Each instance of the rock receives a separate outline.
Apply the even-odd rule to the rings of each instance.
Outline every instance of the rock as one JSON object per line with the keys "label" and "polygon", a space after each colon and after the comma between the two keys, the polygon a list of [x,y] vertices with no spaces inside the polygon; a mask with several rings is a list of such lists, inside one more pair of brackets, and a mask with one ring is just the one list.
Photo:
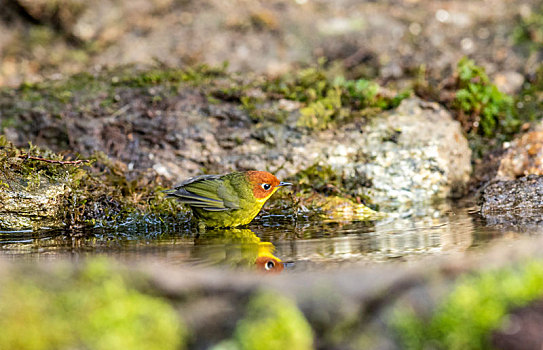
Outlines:
{"label": "rock", "polygon": [[47,24],[55,28],[59,28],[71,34],[72,28],[86,10],[89,4],[90,3],[82,0],[59,0],[55,1],[43,0],[15,0],[12,2],[16,3],[19,8],[35,21],[41,24]]}
{"label": "rock", "polygon": [[481,213],[489,225],[527,225],[531,226],[538,225],[543,221],[543,176],[531,175],[514,180],[504,181],[497,181],[490,184],[484,189],[481,198]]}
{"label": "rock", "polygon": [[[416,98],[403,101],[397,109],[375,118],[370,125],[361,127],[354,123],[346,125],[338,130],[321,132],[307,136],[290,134],[283,144],[278,144],[276,149],[268,150],[268,157],[263,159],[263,165],[284,166],[278,173],[282,176],[288,176],[316,163],[323,166],[329,166],[341,175],[349,188],[367,197],[383,207],[427,202],[433,199],[460,195],[464,192],[471,170],[470,156],[471,152],[458,122],[453,121],[449,113],[434,103],[428,103]],[[251,158],[250,164],[258,164],[257,155],[266,152],[264,147],[254,144],[241,146],[237,151],[241,155]]]}
{"label": "rock", "polygon": [[500,162],[496,178],[500,180],[509,180],[528,175],[543,175],[543,131],[531,131],[514,140],[503,156]]}
{"label": "rock", "polygon": [[220,158],[223,163],[232,163],[242,168],[257,168],[280,169],[276,172],[279,177],[288,177],[315,164],[328,166],[341,175],[347,187],[356,193],[370,198],[372,202],[387,207],[409,206],[415,203],[426,203],[437,198],[455,197],[464,194],[471,170],[471,152],[461,130],[460,124],[452,119],[451,115],[437,104],[425,102],[416,97],[403,101],[397,109],[374,118],[370,125],[361,126],[357,123],[350,123],[336,130],[327,130],[306,135],[298,131],[282,127],[283,131],[272,130],[266,135],[278,137],[274,141],[263,143],[253,139],[229,150]]}
{"label": "rock", "polygon": [[355,186],[360,186],[366,182],[372,183],[368,190],[363,192],[377,203],[421,203],[437,198],[454,197],[464,194],[471,171],[471,151],[458,123],[452,119],[451,115],[437,104],[425,102],[419,99],[411,98],[402,102],[398,108],[380,118],[375,118],[369,126],[365,128],[360,149],[355,153],[358,159],[349,159],[342,170]]}
{"label": "rock", "polygon": [[[70,191],[69,184],[73,178],[74,172],[54,162],[58,162],[59,156],[35,147],[25,151],[15,148],[2,134],[0,136],[0,229],[16,230],[21,229],[55,228],[64,226],[63,219],[64,213],[62,209],[68,206],[67,196]],[[46,158],[36,157],[33,153],[43,154]]]}
{"label": "rock", "polygon": [[65,195],[69,189],[66,185],[62,184],[53,183],[44,177],[40,177],[37,187],[28,186],[15,182],[8,182],[4,184],[7,186],[0,186],[0,220],[0,228],[19,229],[29,229],[61,227],[64,225],[60,216],[60,210]]}

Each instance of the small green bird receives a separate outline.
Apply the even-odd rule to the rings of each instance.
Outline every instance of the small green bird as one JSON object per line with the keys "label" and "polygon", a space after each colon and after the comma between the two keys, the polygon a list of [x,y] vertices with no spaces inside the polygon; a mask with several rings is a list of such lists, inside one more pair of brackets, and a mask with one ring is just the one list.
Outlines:
{"label": "small green bird", "polygon": [[173,189],[167,192],[169,197],[174,197],[190,207],[199,224],[212,227],[234,227],[250,223],[259,212],[264,204],[280,187],[291,185],[291,183],[281,182],[272,174],[262,171],[249,171],[245,172],[235,172],[223,175],[201,175],[187,179]]}

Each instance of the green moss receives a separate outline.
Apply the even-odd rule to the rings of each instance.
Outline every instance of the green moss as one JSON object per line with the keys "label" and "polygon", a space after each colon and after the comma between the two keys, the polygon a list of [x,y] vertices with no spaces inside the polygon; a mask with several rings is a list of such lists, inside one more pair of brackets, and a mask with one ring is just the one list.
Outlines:
{"label": "green moss", "polygon": [[362,79],[356,80],[348,80],[341,76],[334,76],[324,70],[322,64],[317,67],[304,69],[295,74],[287,74],[269,82],[265,88],[268,93],[278,95],[286,99],[303,102],[307,105],[299,111],[301,115],[296,126],[320,130],[334,126],[356,118],[373,114],[377,112],[395,107],[405,98],[409,96],[410,92],[406,91],[393,96],[387,95],[377,83]]}
{"label": "green moss", "polygon": [[122,71],[112,77],[111,82],[113,86],[146,87],[167,83],[189,82],[199,84],[224,75],[228,64],[226,63],[219,67],[211,67],[205,64],[193,67],[189,67],[184,69],[178,69],[162,67],[152,69],[139,72]]}
{"label": "green moss", "polygon": [[338,174],[328,165],[323,165],[315,164],[297,173],[293,181],[303,191],[309,191],[311,192],[316,191],[329,194],[333,193],[338,194],[345,193],[342,183],[342,177]]}
{"label": "green moss", "polygon": [[165,188],[161,182],[154,177],[140,173],[136,175],[129,175],[122,163],[113,161],[102,153],[97,153],[91,159],[94,163],[94,167],[81,172],[71,181],[71,193],[66,199],[66,204],[63,209],[64,221],[71,225],[79,225],[84,224],[93,225],[97,224],[111,226],[130,219],[144,222],[148,219],[165,223],[172,220],[184,222],[188,216],[188,210],[178,201],[166,199]]}
{"label": "green moss", "polygon": [[459,120],[473,132],[482,134],[488,137],[494,136],[499,132],[511,133],[517,130],[520,124],[514,113],[513,104],[513,98],[504,93],[500,92],[496,86],[490,83],[489,79],[482,67],[475,65],[474,61],[464,57],[458,62],[457,69],[457,74],[458,78],[456,95],[452,106],[459,112]]}
{"label": "green moss", "polygon": [[464,277],[459,280],[449,296],[442,303],[428,320],[420,319],[413,310],[404,306],[396,309],[394,325],[403,343],[403,347],[409,349],[420,349],[430,347],[437,349],[485,349],[490,348],[489,339],[490,332],[501,325],[509,310],[515,307],[523,306],[532,301],[543,296],[543,261],[531,261],[518,266],[505,268]]}
{"label": "green moss", "polygon": [[0,288],[0,328],[2,332],[0,343],[0,349],[72,349],[76,348],[93,349],[178,349],[183,348],[186,331],[181,321],[171,306],[161,299],[147,295],[129,287],[120,273],[111,269],[111,264],[103,260],[95,260],[88,263],[86,267],[74,276],[60,275],[53,281],[35,276],[22,280],[13,278],[3,282]]}
{"label": "green moss", "polygon": [[296,123],[297,127],[313,130],[321,130],[334,127],[358,118],[370,116],[383,110],[395,107],[405,98],[411,94],[408,90],[397,94],[391,94],[374,82],[362,79],[356,80],[347,80],[343,76],[339,76],[331,69],[326,69],[322,61],[318,65],[290,72],[274,78],[264,77],[250,77],[246,79],[229,75],[227,79],[210,89],[209,94],[211,100],[235,101],[240,103],[243,108],[255,122],[268,121],[283,123],[288,119],[289,113],[276,106],[273,102],[281,100],[289,100],[299,102],[301,106],[300,113]]}
{"label": "green moss", "polygon": [[313,336],[310,327],[302,313],[292,301],[278,294],[269,292],[262,292],[252,297],[247,307],[247,312],[245,318],[238,322],[232,340],[224,342],[215,347],[215,350],[222,349],[263,350],[272,349],[296,349],[301,350],[313,348]]}
{"label": "green moss", "polygon": [[26,151],[15,147],[2,135],[0,135],[0,164],[1,168],[0,173],[4,181],[10,183],[15,182],[30,191],[38,187],[42,181],[50,181],[56,183],[66,183],[72,174],[77,171],[75,167],[65,167],[24,157],[27,156],[36,156],[46,158],[52,160],[62,160],[63,157],[48,150],[31,145]]}
{"label": "green moss", "polygon": [[301,115],[297,122],[297,126],[321,130],[325,129],[335,122],[341,122],[350,116],[350,110],[342,107],[341,94],[340,88],[336,86],[336,87],[329,89],[326,93],[324,97],[310,103],[299,111]]}

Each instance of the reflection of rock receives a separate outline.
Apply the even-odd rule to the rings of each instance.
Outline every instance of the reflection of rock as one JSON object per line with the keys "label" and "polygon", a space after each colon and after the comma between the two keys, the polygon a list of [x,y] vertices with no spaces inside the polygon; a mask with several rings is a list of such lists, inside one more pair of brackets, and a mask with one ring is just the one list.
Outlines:
{"label": "reflection of rock", "polygon": [[273,244],[269,242],[262,242],[256,234],[248,229],[217,229],[213,230],[208,230],[195,239],[195,248],[193,255],[198,257],[207,264],[215,264],[239,266],[250,266],[255,267],[260,271],[272,273],[279,273],[283,270],[284,266],[283,262],[273,254],[275,248]]}
{"label": "reflection of rock", "polygon": [[[371,224],[360,222],[343,225],[335,229],[328,227],[321,229],[316,229],[310,226],[301,230],[301,236],[313,238],[302,242],[297,242],[295,248],[288,244],[278,244],[278,250],[284,258],[297,260],[307,260],[315,263],[324,261],[328,264],[335,261],[381,261],[399,258],[409,260],[422,255],[428,255],[441,254],[445,252],[460,252],[464,251],[473,245],[474,239],[473,235],[474,225],[471,218],[466,209],[456,209],[446,212],[446,206],[437,209],[421,208],[407,217],[389,217]],[[323,231],[332,236],[325,239],[317,239]],[[294,269],[304,269],[303,264],[297,264]]]}
{"label": "reflection of rock", "polygon": [[342,197],[334,196],[326,196],[318,194],[314,194],[303,204],[308,206],[313,210],[317,210],[322,220],[329,220],[335,222],[348,222],[358,220],[375,220],[386,216],[386,214],[375,211],[362,204],[356,203],[351,200]]}
{"label": "reflection of rock", "polygon": [[450,215],[444,213],[444,208],[437,209],[427,208],[413,214],[410,218],[398,218],[392,221],[386,221],[375,227],[375,244],[380,254],[387,258],[406,257],[444,252],[459,251],[464,251],[473,244],[473,224],[472,219],[463,208]]}
{"label": "reflection of rock", "polygon": [[532,175],[515,180],[505,181],[499,181],[492,183],[485,188],[481,198],[481,212],[488,224],[494,225],[498,224],[521,225],[539,225],[543,220],[543,176]]}

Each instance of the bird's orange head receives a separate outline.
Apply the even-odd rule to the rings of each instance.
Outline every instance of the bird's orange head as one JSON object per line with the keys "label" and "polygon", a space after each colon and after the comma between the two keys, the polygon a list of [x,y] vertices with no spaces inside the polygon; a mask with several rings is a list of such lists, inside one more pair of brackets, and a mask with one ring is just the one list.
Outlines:
{"label": "bird's orange head", "polygon": [[273,256],[260,256],[256,259],[255,264],[258,270],[267,273],[280,273],[284,270],[284,265],[281,260]]}
{"label": "bird's orange head", "polygon": [[255,198],[260,200],[264,200],[270,197],[279,187],[291,185],[291,183],[284,182],[280,182],[275,176],[270,173],[263,171],[247,171],[246,175],[249,181],[252,186],[252,191]]}

